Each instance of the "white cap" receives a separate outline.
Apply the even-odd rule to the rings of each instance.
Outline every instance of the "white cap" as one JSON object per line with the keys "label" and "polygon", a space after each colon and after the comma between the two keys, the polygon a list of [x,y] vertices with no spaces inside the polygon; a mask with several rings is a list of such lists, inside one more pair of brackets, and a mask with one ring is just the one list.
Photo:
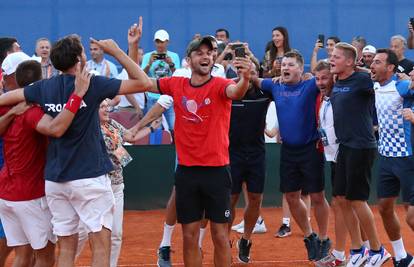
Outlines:
{"label": "white cap", "polygon": [[368,45],[363,48],[362,53],[369,53],[376,54],[376,49],[375,47],[371,45]]}
{"label": "white cap", "polygon": [[4,60],[2,64],[2,68],[6,76],[14,73],[16,70],[19,64],[23,62],[28,60],[32,60],[33,59],[23,52],[16,52],[8,55]]}
{"label": "white cap", "polygon": [[161,40],[159,41],[166,42],[164,41],[169,40],[169,36],[168,32],[162,29],[161,29],[157,31],[156,31],[154,35],[154,41],[157,40]]}

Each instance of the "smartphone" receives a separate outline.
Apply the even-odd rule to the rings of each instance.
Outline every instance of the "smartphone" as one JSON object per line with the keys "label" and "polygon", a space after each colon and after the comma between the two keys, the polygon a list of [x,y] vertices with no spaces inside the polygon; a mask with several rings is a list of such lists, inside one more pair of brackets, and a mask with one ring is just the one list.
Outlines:
{"label": "smartphone", "polygon": [[246,55],[245,50],[243,46],[239,47],[236,47],[235,50],[235,57],[237,57],[244,58]]}
{"label": "smartphone", "polygon": [[410,23],[413,28],[414,28],[414,17],[410,17]]}
{"label": "smartphone", "polygon": [[318,42],[322,43],[323,46],[325,43],[325,38],[324,34],[319,34],[318,37]]}
{"label": "smartphone", "polygon": [[237,48],[244,47],[244,44],[242,43],[235,43],[237,44],[232,44],[231,47],[232,50],[236,50]]}
{"label": "smartphone", "polygon": [[155,59],[160,60],[162,60],[166,58],[166,54],[164,53],[159,53],[155,55]]}

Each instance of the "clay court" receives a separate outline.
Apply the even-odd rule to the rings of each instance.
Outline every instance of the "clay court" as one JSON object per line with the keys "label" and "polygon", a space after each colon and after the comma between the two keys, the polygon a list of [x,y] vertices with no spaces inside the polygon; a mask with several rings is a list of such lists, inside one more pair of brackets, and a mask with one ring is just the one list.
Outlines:
{"label": "clay court", "polygon": [[[314,265],[306,260],[306,254],[301,234],[299,229],[293,221],[292,226],[293,234],[289,237],[281,239],[273,236],[276,230],[280,226],[281,208],[264,208],[262,212],[268,231],[266,234],[257,234],[253,235],[253,245],[251,255],[252,263],[248,266],[277,266],[281,267],[304,266],[312,266]],[[126,211],[124,221],[124,241],[119,262],[119,266],[127,267],[140,266],[156,266],[156,255],[159,243],[161,239],[164,214],[164,210],[156,210],[152,211]],[[397,211],[402,224],[402,231],[407,251],[413,253],[414,251],[414,242],[413,233],[409,228],[405,222],[405,211],[403,207],[399,206]],[[183,266],[181,234],[181,227],[176,227],[173,236],[173,249],[172,258],[174,266]],[[204,255],[203,266],[213,266],[212,242],[209,234],[207,234],[204,243],[203,249]],[[380,234],[381,240],[389,251],[393,252],[384,230],[381,219],[375,206],[374,209],[375,217]],[[84,267],[89,266],[90,260],[90,254],[89,249],[85,249],[76,265]],[[330,222],[329,235],[334,241],[333,228],[333,218],[331,215]],[[240,221],[242,211],[240,208],[238,211],[236,222]],[[233,262],[236,262],[236,248],[233,248]],[[232,232],[231,238],[235,240],[240,236]],[[392,262],[390,261],[383,266],[392,266]],[[312,220],[313,227],[316,227],[314,218]],[[234,266],[245,266],[241,264],[234,264]]]}

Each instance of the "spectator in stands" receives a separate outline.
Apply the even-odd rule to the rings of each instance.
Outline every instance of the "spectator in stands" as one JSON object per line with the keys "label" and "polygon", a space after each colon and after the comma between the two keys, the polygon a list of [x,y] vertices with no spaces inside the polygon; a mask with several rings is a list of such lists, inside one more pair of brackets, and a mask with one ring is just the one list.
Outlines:
{"label": "spectator in stands", "polygon": [[364,66],[362,66],[369,69],[373,61],[373,59],[376,53],[376,49],[375,47],[371,45],[368,45],[364,47],[362,51],[362,54]]}
{"label": "spectator in stands", "polygon": [[[324,61],[328,62],[333,50],[336,43],[340,42],[340,40],[338,37],[334,36],[331,36],[327,38],[325,47],[327,54],[327,58],[323,59]],[[322,47],[323,49],[323,45],[318,39],[313,50],[312,56],[311,59],[311,72],[314,73],[314,68],[316,67],[317,61],[317,56],[318,52]]]}
{"label": "spectator in stands", "polygon": [[289,42],[289,37],[287,29],[285,27],[277,26],[272,31],[272,43],[269,47],[269,49],[265,51],[264,59],[262,64],[263,72],[263,77],[266,78],[280,76],[281,72],[280,73],[281,67],[281,61],[285,53],[291,50]]}
{"label": "spectator in stands", "polygon": [[98,46],[92,42],[90,42],[90,48],[91,60],[87,61],[87,65],[86,65],[89,70],[94,72],[94,74],[104,76],[110,78],[115,78],[118,76],[118,72],[117,68],[115,64],[104,58],[104,51]]}
{"label": "spectator in stands", "polygon": [[[142,62],[141,67],[149,77],[157,79],[165,77],[171,77],[173,73],[176,69],[180,68],[180,60],[178,54],[175,53],[168,50],[169,40],[170,38],[168,32],[165,30],[161,29],[156,31],[154,35],[155,50],[150,52],[145,53]],[[174,110],[170,107],[164,114],[168,124],[169,130],[173,130],[174,128],[175,117]],[[145,94],[147,98],[146,107],[147,112],[156,102],[160,96],[159,94],[149,92]]]}
{"label": "spectator in stands", "polygon": [[357,66],[361,66],[361,68],[364,64],[363,63],[362,51],[363,49],[367,44],[366,39],[362,36],[358,36],[360,35],[356,36],[352,39],[352,43],[351,43],[357,50]]}
{"label": "spectator in stands", "polygon": [[397,72],[404,73],[408,75],[412,71],[414,66],[414,62],[406,58],[405,57],[405,50],[407,46],[407,42],[405,38],[401,35],[396,35],[392,37],[391,38],[390,44],[390,48],[397,56],[399,61],[399,65],[397,71]]}
{"label": "spectator in stands", "polygon": [[409,34],[408,39],[408,48],[410,49],[414,49],[414,30],[413,26],[409,20],[408,25]]}
{"label": "spectator in stands", "polygon": [[51,45],[50,41],[46,38],[39,38],[36,42],[36,49],[35,47],[36,56],[40,57],[41,59],[42,77],[43,79],[47,79],[51,77],[59,74],[59,72],[55,69],[50,60],[50,55]]}
{"label": "spectator in stands", "polygon": [[230,37],[229,32],[227,29],[221,28],[216,30],[215,36],[217,40],[222,42],[227,45],[230,41]]}

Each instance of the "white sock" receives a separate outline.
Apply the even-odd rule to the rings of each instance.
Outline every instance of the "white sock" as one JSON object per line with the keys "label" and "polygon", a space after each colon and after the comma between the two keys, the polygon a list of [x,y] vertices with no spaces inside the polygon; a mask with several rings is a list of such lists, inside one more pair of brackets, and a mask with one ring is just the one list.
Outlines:
{"label": "white sock", "polygon": [[259,216],[256,223],[260,224],[263,219],[260,214]]}
{"label": "white sock", "polygon": [[282,223],[287,225],[289,228],[290,224],[290,218],[287,218],[283,217],[282,219]]}
{"label": "white sock", "polygon": [[332,250],[332,255],[337,259],[343,261],[347,260],[346,259],[345,256],[345,251],[339,251],[335,249]]}
{"label": "white sock", "polygon": [[363,245],[368,249],[370,249],[370,245],[369,240],[365,240],[367,241],[363,241]]}
{"label": "white sock", "polygon": [[396,260],[398,261],[402,259],[407,257],[407,253],[404,247],[403,241],[401,237],[400,239],[395,241],[391,241],[392,246],[394,251],[395,257]]}
{"label": "white sock", "polygon": [[171,246],[171,239],[172,235],[175,225],[173,225],[171,226],[165,223],[164,222],[163,238],[161,242],[160,247],[169,246]]}
{"label": "white sock", "polygon": [[199,247],[202,248],[203,239],[204,239],[206,231],[206,228],[200,228],[199,241]]}

